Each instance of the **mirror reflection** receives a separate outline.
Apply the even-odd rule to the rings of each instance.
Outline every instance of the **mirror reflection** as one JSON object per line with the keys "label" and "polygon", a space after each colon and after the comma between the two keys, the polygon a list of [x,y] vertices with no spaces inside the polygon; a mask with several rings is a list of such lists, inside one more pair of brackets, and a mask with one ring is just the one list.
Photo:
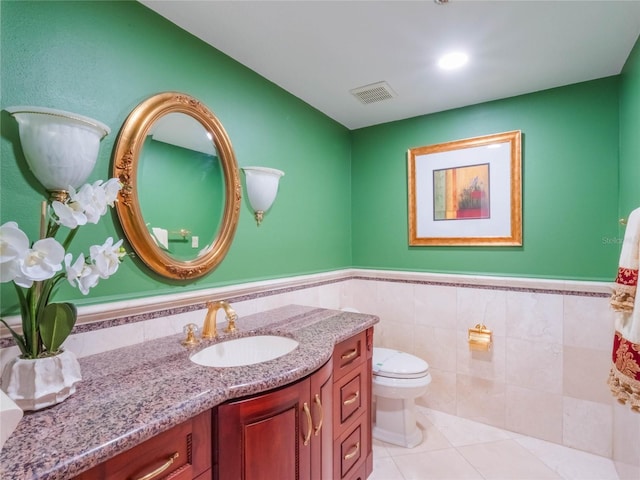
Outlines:
{"label": "mirror reflection", "polygon": [[196,119],[182,113],[170,113],[157,120],[152,126],[144,142],[139,160],[137,185],[141,212],[149,233],[157,246],[178,260],[190,260],[206,253],[215,237],[222,219],[225,196],[222,166],[219,160],[212,136]]}

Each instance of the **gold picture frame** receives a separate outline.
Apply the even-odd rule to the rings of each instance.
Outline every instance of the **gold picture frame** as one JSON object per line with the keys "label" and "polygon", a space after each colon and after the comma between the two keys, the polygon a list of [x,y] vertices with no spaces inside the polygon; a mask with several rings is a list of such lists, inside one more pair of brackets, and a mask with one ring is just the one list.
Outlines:
{"label": "gold picture frame", "polygon": [[522,246],[521,130],[512,131],[408,149],[408,184],[409,246]]}

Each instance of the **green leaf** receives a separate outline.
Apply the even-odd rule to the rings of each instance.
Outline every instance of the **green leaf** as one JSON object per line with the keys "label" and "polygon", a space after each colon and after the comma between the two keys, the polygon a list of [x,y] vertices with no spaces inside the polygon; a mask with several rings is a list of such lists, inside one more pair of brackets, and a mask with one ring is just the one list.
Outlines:
{"label": "green leaf", "polygon": [[24,345],[23,355],[27,358],[36,358],[39,352],[36,344],[35,348],[31,339],[38,333],[34,329],[32,319],[32,315],[30,307],[33,294],[33,291],[30,287],[25,295],[23,288],[19,287],[14,281],[14,284],[20,304],[21,317],[24,342],[22,344],[18,343],[20,350]]}
{"label": "green leaf", "polygon": [[22,355],[28,357],[29,353],[27,350],[24,338],[16,332],[8,325],[4,319],[0,318],[0,322],[5,325],[5,326],[10,332],[16,344],[20,350]]}
{"label": "green leaf", "polygon": [[50,303],[43,310],[39,325],[41,339],[48,352],[54,353],[57,352],[64,341],[70,334],[75,324],[77,316],[76,306],[71,303]]}

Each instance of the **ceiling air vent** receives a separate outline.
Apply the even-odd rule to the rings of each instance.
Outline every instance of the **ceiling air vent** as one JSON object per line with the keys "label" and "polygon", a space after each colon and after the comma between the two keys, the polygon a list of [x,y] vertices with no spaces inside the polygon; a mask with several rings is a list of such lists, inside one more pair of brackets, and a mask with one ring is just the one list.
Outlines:
{"label": "ceiling air vent", "polygon": [[362,104],[369,104],[385,100],[390,99],[396,96],[395,92],[390,87],[386,82],[382,81],[374,84],[368,85],[350,90],[350,93],[356,97]]}

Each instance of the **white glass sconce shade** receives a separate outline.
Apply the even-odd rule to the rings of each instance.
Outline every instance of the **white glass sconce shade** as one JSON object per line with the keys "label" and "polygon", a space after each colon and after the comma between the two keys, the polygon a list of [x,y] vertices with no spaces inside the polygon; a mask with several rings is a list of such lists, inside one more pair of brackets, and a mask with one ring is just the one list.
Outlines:
{"label": "white glass sconce shade", "polygon": [[264,214],[272,205],[276,197],[280,178],[285,175],[283,171],[271,168],[261,167],[241,167],[245,174],[247,191],[249,202],[254,211],[257,224],[260,225]]}
{"label": "white glass sconce shade", "polygon": [[33,174],[49,192],[67,191],[70,187],[77,188],[83,184],[91,174],[97,159],[100,141],[110,133],[110,128],[101,122],[84,116],[64,111],[41,107],[17,106],[5,108],[18,122],[20,139],[25,158]]}

